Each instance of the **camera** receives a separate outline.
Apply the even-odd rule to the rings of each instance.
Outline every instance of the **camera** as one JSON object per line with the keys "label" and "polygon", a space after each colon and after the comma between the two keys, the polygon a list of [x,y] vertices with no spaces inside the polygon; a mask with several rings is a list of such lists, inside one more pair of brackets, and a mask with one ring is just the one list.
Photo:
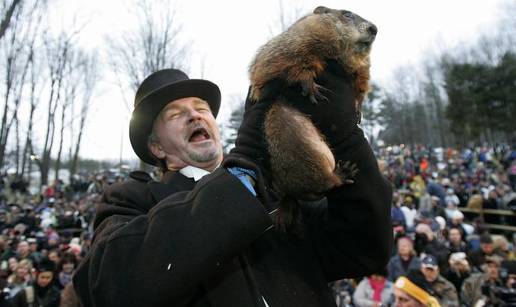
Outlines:
{"label": "camera", "polygon": [[482,290],[482,294],[488,298],[488,302],[487,302],[486,306],[507,307],[516,307],[516,290],[514,287],[508,288],[508,287],[489,284],[483,284],[481,290]]}

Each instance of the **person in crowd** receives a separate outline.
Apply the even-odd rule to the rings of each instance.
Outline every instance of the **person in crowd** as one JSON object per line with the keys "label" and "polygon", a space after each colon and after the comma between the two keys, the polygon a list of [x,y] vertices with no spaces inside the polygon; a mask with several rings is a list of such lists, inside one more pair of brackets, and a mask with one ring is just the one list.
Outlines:
{"label": "person in crowd", "polygon": [[352,279],[342,279],[329,283],[329,286],[334,295],[335,301],[337,307],[349,307],[353,306],[352,301],[352,297],[356,287],[356,282]]}
{"label": "person in crowd", "polygon": [[461,231],[462,235],[462,239],[465,240],[467,236],[473,234],[475,230],[473,226],[464,222],[464,215],[461,211],[457,210],[455,210],[451,216],[450,221],[450,228],[454,227],[458,227]]}
{"label": "person in crowd", "polygon": [[22,260],[26,259],[30,261],[32,264],[36,263],[35,257],[32,255],[29,243],[26,241],[20,241],[17,246],[16,252],[17,250],[17,256],[18,260]]}
{"label": "person in crowd", "polygon": [[447,210],[447,218],[451,218],[451,212],[453,212],[459,206],[460,202],[460,201],[453,188],[448,188],[446,192],[447,193],[445,199],[445,206]]}
{"label": "person in crowd", "polygon": [[463,281],[471,275],[471,269],[467,259],[466,253],[462,252],[457,252],[451,254],[449,258],[449,270],[445,273],[444,277],[448,280],[455,286],[457,293],[460,293],[462,287]]}
{"label": "person in crowd", "polygon": [[416,226],[415,230],[416,236],[415,248],[419,255],[423,253],[428,255],[432,255],[437,258],[439,266],[441,272],[446,272],[448,268],[448,260],[449,252],[445,245],[437,240],[434,233],[428,224],[421,223]]}
{"label": "person in crowd", "polygon": [[47,258],[51,261],[57,266],[59,264],[61,257],[61,253],[59,249],[55,248],[54,249],[50,249],[48,252]]}
{"label": "person in crowd", "polygon": [[505,271],[506,277],[505,287],[509,289],[516,289],[516,260],[506,260],[502,262],[501,266],[504,271]]}
{"label": "person in crowd", "polygon": [[43,259],[39,264],[36,270],[36,281],[26,286],[13,297],[12,302],[13,307],[28,307],[32,306],[49,307],[59,307],[60,299],[61,295],[59,290],[53,283],[55,266],[53,262],[47,259]]}
{"label": "person in crowd", "polygon": [[392,295],[393,294],[392,283],[387,278],[387,270],[383,270],[379,272],[371,275],[362,279],[356,288],[353,295],[353,300],[354,306],[359,307],[374,307],[387,306],[390,304]]}
{"label": "person in crowd", "polygon": [[493,243],[494,253],[502,257],[502,259],[507,260],[516,260],[516,256],[514,252],[515,251],[510,250],[509,245],[509,243],[505,236],[501,235],[493,235]]}
{"label": "person in crowd", "polygon": [[10,275],[8,279],[7,279],[11,297],[14,297],[18,292],[23,290],[26,286],[32,282],[32,273],[33,265],[31,261],[27,259],[24,259],[19,262],[16,267],[14,273]]}
{"label": "person in crowd", "polygon": [[[488,209],[495,210],[500,209],[499,206],[500,200],[497,192],[496,189],[490,189],[487,197],[484,201],[482,205],[483,210],[484,209]],[[491,214],[485,213],[484,216],[485,223],[492,224],[500,224],[501,222],[501,216],[496,214]]]}
{"label": "person in crowd", "polygon": [[10,257],[7,261],[7,269],[8,275],[14,274],[19,263],[18,259],[15,257]]}
{"label": "person in crowd", "polygon": [[394,283],[393,292],[395,301],[394,302],[394,307],[439,307],[441,306],[435,296],[431,287],[418,270],[414,270],[405,276],[398,277]]}
{"label": "person in crowd", "polygon": [[37,239],[32,237],[27,239],[27,243],[29,244],[30,254],[32,258],[33,258],[35,263],[39,263],[39,262],[41,259],[42,258],[41,253],[39,250],[39,245]]}
{"label": "person in crowd", "polygon": [[444,244],[449,251],[449,254],[460,252],[464,252],[463,253],[467,252],[467,245],[465,241],[463,239],[463,233],[459,227],[453,226],[448,228],[447,233],[447,239],[444,243]]}
{"label": "person in crowd", "polygon": [[415,270],[419,269],[420,265],[420,259],[417,257],[414,249],[412,240],[406,236],[404,237],[400,237],[397,241],[397,254],[392,257],[389,261],[387,268],[389,281],[395,281],[398,277],[402,275],[406,275],[410,270]]}
{"label": "person in crowd", "polygon": [[472,269],[476,270],[477,272],[482,271],[481,267],[485,262],[487,256],[491,256],[495,254],[492,237],[489,233],[485,233],[480,236],[480,248],[472,251],[468,255],[468,260],[472,267]]}
{"label": "person in crowd", "polygon": [[416,218],[418,213],[415,207],[414,199],[412,196],[408,195],[404,198],[404,200],[400,209],[401,209],[405,218],[406,225],[407,229],[411,230],[414,226],[414,222]]}
{"label": "person in crowd", "polygon": [[0,307],[12,307],[9,297],[10,297],[9,288],[7,287],[7,283],[6,279],[0,277]]}
{"label": "person in crowd", "polygon": [[421,266],[420,270],[426,280],[434,291],[436,297],[442,306],[457,307],[459,306],[459,300],[458,296],[457,291],[454,285],[440,274],[440,272],[436,257],[430,255],[426,255],[421,262]]}
{"label": "person in crowd", "polygon": [[432,197],[429,193],[425,191],[419,199],[419,204],[418,211],[419,213],[426,212],[428,213],[432,211]]}
{"label": "person in crowd", "polygon": [[401,195],[397,193],[396,192],[393,196],[392,202],[391,213],[391,219],[394,227],[395,226],[400,226],[404,228],[405,229],[407,228],[406,219],[402,209],[401,210],[402,199]]}
{"label": "person in crowd", "polygon": [[497,306],[501,303],[499,299],[495,294],[495,291],[492,291],[492,287],[502,287],[503,283],[500,277],[500,269],[502,258],[496,255],[494,255],[485,257],[485,261],[482,265],[483,272],[474,273],[463,282],[461,293],[461,302],[467,306],[476,306],[478,303],[481,307],[486,304],[491,304],[491,306]]}
{"label": "person in crowd", "polygon": [[444,187],[443,188],[443,184],[448,184],[446,183],[450,180],[446,179],[443,179],[440,184],[437,179],[432,178],[428,180],[427,185],[427,192],[432,196],[436,196],[439,200],[440,204],[445,204],[446,191]]}
{"label": "person in crowd", "polygon": [[426,190],[426,185],[424,180],[422,176],[418,174],[419,175],[415,175],[412,179],[412,181],[409,185],[410,189],[412,192],[414,196],[415,200],[420,200],[421,197],[425,194]]}
{"label": "person in crowd", "polygon": [[72,281],[73,274],[78,262],[75,254],[71,253],[65,253],[58,263],[57,270],[57,277],[59,286],[62,290],[69,283]]}
{"label": "person in crowd", "polygon": [[[223,163],[219,131],[215,120],[220,104],[220,93],[216,85],[206,80],[192,80],[180,70],[168,69],[153,73],[143,81],[136,94],[135,105],[129,131],[132,146],[138,156],[148,163],[158,166],[165,172],[161,182],[153,181],[149,175],[141,172],[133,173],[129,181],[108,187],[98,208],[94,224],[95,236],[89,253],[79,265],[73,279],[74,286],[84,305],[125,306],[163,306],[167,305],[214,306],[294,306],[334,306],[335,302],[328,289],[327,282],[350,276],[359,276],[373,272],[387,263],[392,241],[389,213],[392,191],[389,184],[381,175],[372,151],[356,123],[341,120],[352,113],[355,118],[354,99],[336,64],[329,63],[320,84],[333,94],[324,104],[314,104],[293,93],[301,112],[310,116],[330,145],[336,160],[345,159],[357,164],[360,171],[354,179],[353,188],[342,186],[331,190],[320,203],[299,207],[300,220],[286,229],[274,222],[277,204],[268,179],[270,172],[267,149],[263,133],[264,118],[272,100],[251,103],[249,99],[234,147]],[[276,87],[272,83],[265,93],[274,93]],[[349,125],[353,134],[341,133]]]}

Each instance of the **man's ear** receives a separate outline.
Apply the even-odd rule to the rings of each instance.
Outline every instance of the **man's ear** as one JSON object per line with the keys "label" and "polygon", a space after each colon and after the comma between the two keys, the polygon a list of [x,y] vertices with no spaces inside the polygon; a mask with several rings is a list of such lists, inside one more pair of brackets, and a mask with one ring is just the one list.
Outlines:
{"label": "man's ear", "polygon": [[149,144],[149,148],[151,152],[156,158],[160,159],[164,159],[165,157],[165,153],[162,149],[161,145],[159,143],[153,142]]}

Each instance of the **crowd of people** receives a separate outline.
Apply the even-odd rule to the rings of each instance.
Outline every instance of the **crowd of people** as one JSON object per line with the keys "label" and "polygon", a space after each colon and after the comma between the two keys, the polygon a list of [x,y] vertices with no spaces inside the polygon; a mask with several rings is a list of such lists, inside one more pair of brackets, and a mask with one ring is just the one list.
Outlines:
{"label": "crowd of people", "polygon": [[[393,306],[395,290],[407,294],[406,300],[416,297],[432,297],[442,306],[474,306],[480,302],[496,305],[515,295],[516,279],[515,231],[509,227],[516,225],[515,216],[491,214],[479,215],[468,210],[464,213],[459,209],[497,209],[514,212],[516,205],[516,152],[508,146],[482,147],[461,150],[451,149],[440,150],[422,146],[412,147],[400,145],[378,149],[377,154],[381,170],[392,184],[394,191],[391,213],[395,243],[390,261],[385,268],[360,280],[346,279],[331,284],[338,306]],[[0,306],[30,306],[36,302],[41,306],[79,306],[71,282],[74,270],[83,257],[87,254],[92,233],[91,225],[97,204],[105,187],[113,182],[105,176],[99,175],[86,180],[65,184],[59,180],[44,188],[41,193],[33,194],[16,178],[3,177],[1,182],[0,223]],[[488,224],[510,226],[498,228],[484,227]]]}
{"label": "crowd of people", "polygon": [[105,187],[111,183],[106,175],[98,174],[82,180],[75,180],[69,184],[64,184],[62,180],[57,180],[42,189],[41,193],[30,193],[26,183],[18,177],[4,175],[1,179],[0,206],[0,306],[77,306],[76,297],[73,292],[71,281],[75,268],[88,251],[91,235],[91,224],[95,211],[95,203],[99,201]]}
{"label": "crowd of people", "polygon": [[[379,149],[377,153],[381,170],[393,185],[394,192],[391,213],[395,243],[388,266],[383,270],[359,280],[342,280],[332,284],[339,306],[387,306],[393,303],[393,293],[397,290],[398,279],[407,278],[414,281],[442,306],[497,306],[501,306],[510,300],[516,305],[516,259],[514,247],[516,242],[516,220],[512,212],[516,212],[516,151],[508,146],[466,148],[462,150],[433,148],[422,146],[414,147],[399,145]],[[499,210],[508,214],[480,214],[473,212],[481,208]],[[416,304],[402,306],[420,306]]]}

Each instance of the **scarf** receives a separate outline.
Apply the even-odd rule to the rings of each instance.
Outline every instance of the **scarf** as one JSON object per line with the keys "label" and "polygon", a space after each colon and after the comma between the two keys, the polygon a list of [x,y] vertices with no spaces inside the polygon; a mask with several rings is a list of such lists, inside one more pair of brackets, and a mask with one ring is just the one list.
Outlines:
{"label": "scarf", "polygon": [[368,279],[370,285],[373,290],[373,300],[376,302],[381,302],[381,295],[383,290],[385,286],[385,279],[382,279],[381,281],[373,279],[374,278],[369,277]]}

